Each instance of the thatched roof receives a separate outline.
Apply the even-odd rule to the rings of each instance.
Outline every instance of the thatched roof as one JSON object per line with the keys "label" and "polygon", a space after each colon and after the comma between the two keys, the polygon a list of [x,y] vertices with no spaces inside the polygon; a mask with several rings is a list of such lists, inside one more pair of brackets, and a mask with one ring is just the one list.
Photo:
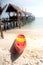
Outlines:
{"label": "thatched roof", "polygon": [[7,4],[2,8],[1,3],[0,1],[0,16],[5,8],[6,8]]}
{"label": "thatched roof", "polygon": [[1,6],[0,9],[0,16],[2,12]]}
{"label": "thatched roof", "polygon": [[30,14],[32,13],[28,12],[22,10],[22,12],[26,15],[32,15]]}
{"label": "thatched roof", "polygon": [[10,4],[9,4],[7,8],[6,12],[17,12],[22,13],[21,9],[17,6]]}
{"label": "thatched roof", "polygon": [[0,1],[0,3],[0,16],[2,12],[1,3]]}

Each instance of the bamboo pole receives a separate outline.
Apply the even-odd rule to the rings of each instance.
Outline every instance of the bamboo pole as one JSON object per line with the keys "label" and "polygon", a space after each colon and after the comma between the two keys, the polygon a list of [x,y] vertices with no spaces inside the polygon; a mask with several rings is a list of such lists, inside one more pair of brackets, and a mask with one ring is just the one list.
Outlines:
{"label": "bamboo pole", "polygon": [[0,20],[0,29],[1,37],[4,38],[3,36],[3,32],[1,26],[1,18]]}
{"label": "bamboo pole", "polygon": [[2,12],[1,3],[0,4],[0,29],[1,37],[4,38],[3,35],[3,33],[1,25],[1,16]]}
{"label": "bamboo pole", "polygon": [[17,19],[18,27],[21,28],[21,23],[20,19],[19,12],[17,12]]}

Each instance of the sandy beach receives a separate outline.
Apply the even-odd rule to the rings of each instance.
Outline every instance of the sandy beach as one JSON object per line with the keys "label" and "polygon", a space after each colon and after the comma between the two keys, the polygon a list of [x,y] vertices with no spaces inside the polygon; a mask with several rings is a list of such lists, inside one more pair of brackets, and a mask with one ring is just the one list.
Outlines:
{"label": "sandy beach", "polygon": [[[43,65],[43,29],[25,29],[21,28],[23,29],[14,29],[3,31],[4,37],[4,38],[3,40],[0,36],[0,65]],[[24,34],[26,38],[26,44],[27,44],[25,49],[24,49],[23,53],[18,56],[19,55],[15,55],[11,54],[10,50],[12,46],[14,41],[18,34]]]}

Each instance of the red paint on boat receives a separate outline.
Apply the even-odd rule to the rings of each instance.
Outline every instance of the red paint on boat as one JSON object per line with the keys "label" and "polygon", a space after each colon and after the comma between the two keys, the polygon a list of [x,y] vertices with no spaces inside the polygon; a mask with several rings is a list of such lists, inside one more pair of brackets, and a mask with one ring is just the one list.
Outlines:
{"label": "red paint on boat", "polygon": [[15,40],[14,45],[14,46],[18,53],[22,53],[22,52],[26,46],[26,40],[24,35],[20,34],[19,34]]}

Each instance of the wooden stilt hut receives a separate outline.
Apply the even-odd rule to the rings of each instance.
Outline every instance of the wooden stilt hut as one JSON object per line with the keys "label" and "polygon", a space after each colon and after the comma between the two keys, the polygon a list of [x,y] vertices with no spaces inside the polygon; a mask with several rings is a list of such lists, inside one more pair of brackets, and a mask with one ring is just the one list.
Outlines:
{"label": "wooden stilt hut", "polygon": [[[22,12],[20,8],[17,6],[10,4],[9,4],[6,11],[7,12],[9,13],[9,19],[11,23],[12,19],[14,22],[15,20],[19,28],[21,27],[21,16]],[[10,15],[11,11],[14,15],[11,17]],[[15,16],[15,14],[16,14],[16,15]]]}
{"label": "wooden stilt hut", "polygon": [[24,17],[23,17],[25,22],[24,23],[24,24],[31,21],[31,15],[33,15],[29,12],[23,11],[22,9],[22,11],[24,15]]}

